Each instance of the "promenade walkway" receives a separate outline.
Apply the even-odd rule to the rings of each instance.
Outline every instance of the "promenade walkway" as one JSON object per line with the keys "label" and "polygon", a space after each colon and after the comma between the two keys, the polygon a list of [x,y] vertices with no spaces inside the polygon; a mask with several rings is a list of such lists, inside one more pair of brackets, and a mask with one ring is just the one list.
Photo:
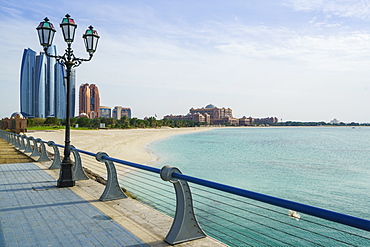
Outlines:
{"label": "promenade walkway", "polygon": [[[102,202],[98,200],[103,190],[104,186],[92,180],[77,181],[76,186],[69,188],[56,188],[56,180],[59,170],[49,170],[50,162],[30,162],[26,163],[0,164],[0,246],[99,246],[169,246],[163,240],[170,226],[172,219],[147,206],[129,198],[107,202]],[[226,246],[211,238],[207,238],[191,241],[177,246]],[[3,146],[0,146],[0,154],[4,153]]]}

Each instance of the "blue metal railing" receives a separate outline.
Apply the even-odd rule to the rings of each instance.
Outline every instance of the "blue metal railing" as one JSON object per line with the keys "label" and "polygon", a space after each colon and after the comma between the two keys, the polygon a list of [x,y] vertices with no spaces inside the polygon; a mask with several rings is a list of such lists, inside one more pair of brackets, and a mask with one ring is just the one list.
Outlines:
{"label": "blue metal railing", "polygon": [[[99,153],[97,154],[75,148],[71,148],[72,151],[95,157],[99,156],[100,162],[113,162],[152,173],[160,174],[163,180],[170,181],[174,184],[176,191],[177,199],[178,200],[179,195],[184,194],[190,191],[186,182],[188,182],[231,194],[276,206],[303,213],[316,217],[345,225],[370,232],[370,221],[368,220],[324,209],[279,198],[254,192],[239,188],[230,186],[223,184],[186,175],[181,173],[177,168],[169,167],[164,167],[161,169],[144,165],[113,158],[104,153]],[[0,132],[0,136],[4,139],[20,147],[22,143],[16,142],[21,138],[26,138],[28,137]],[[170,238],[172,227],[169,234],[167,237],[167,241],[173,244],[177,241],[184,241]],[[176,209],[174,224],[179,217]],[[54,144],[56,147],[64,148],[64,145]],[[185,240],[190,240],[193,238],[185,237]],[[175,187],[179,184],[184,183],[178,188]],[[179,206],[179,202],[177,201],[177,210]],[[366,242],[368,239],[370,244],[370,239],[365,238]],[[190,210],[192,211],[192,200]],[[43,141],[39,141],[43,143],[48,143]],[[310,242],[307,238],[306,241]]]}
{"label": "blue metal railing", "polygon": [[[319,208],[283,199],[250,191],[243,189],[222,184],[186,175],[180,173],[172,172],[172,177],[207,187],[255,200],[288,209],[297,211],[328,220],[360,229],[370,231],[370,221],[356,217],[339,213],[332,211]],[[152,167],[134,163],[121,160],[105,156],[102,157],[105,159],[114,162],[122,164],[152,172],[160,174],[160,169]]]}
{"label": "blue metal railing", "polygon": [[370,221],[356,217],[335,212],[291,201],[275,197],[254,192],[210,181],[189,176],[183,174],[173,173],[172,175],[173,177],[204,186],[226,192],[232,194],[237,195],[251,199],[288,209],[297,211],[324,219],[343,224],[367,231],[370,231]]}

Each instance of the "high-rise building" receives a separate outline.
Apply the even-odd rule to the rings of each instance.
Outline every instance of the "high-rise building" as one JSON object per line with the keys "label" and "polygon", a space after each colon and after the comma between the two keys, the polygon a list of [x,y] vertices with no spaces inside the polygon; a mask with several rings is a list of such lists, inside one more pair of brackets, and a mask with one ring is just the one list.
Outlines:
{"label": "high-rise building", "polygon": [[[65,118],[66,112],[66,87],[64,79],[64,67],[55,60],[57,59],[46,56],[44,52],[41,52],[39,56],[35,54],[37,53],[29,48],[24,50],[21,67],[20,76],[20,97],[21,113],[28,118],[36,117],[45,118],[51,116],[59,118]],[[75,101],[75,91],[74,87],[75,83],[75,71],[72,69],[71,86],[71,107],[70,116],[74,117]],[[58,54],[55,45],[48,48],[47,52],[52,55]]]}
{"label": "high-rise building", "polygon": [[82,84],[79,89],[79,115],[83,114],[81,113],[85,113],[88,115],[90,107],[90,93],[89,84],[85,83],[87,84]]}
{"label": "high-rise building", "polygon": [[115,106],[112,112],[112,117],[116,119],[121,119],[122,116],[128,116],[126,117],[131,118],[131,108],[124,108],[121,106]]}
{"label": "high-rise building", "polygon": [[35,68],[36,52],[29,48],[24,50],[21,67],[20,78],[20,102],[21,112],[23,116],[28,117],[32,117],[35,115],[34,108],[34,88]]}
{"label": "high-rise building", "polygon": [[79,91],[79,114],[85,113],[90,118],[99,118],[100,116],[100,99],[98,87],[94,84],[89,85],[88,83],[81,85]]}
{"label": "high-rise building", "polygon": [[[55,99],[54,103],[55,109],[55,117],[59,119],[64,119],[66,115],[66,81],[64,78],[64,68],[57,63],[55,65]],[[75,97],[75,93],[73,93],[71,99],[71,105],[73,105],[73,110],[70,115],[70,117],[74,117]],[[74,89],[74,86],[71,87]]]}
{"label": "high-rise building", "polygon": [[110,107],[106,106],[100,106],[100,117],[109,118],[111,118],[111,113],[112,109]]}
{"label": "high-rise building", "polygon": [[76,70],[74,69],[72,69],[70,75],[70,101],[70,117],[74,117],[75,115],[76,103]]}
{"label": "high-rise building", "polygon": [[91,84],[89,88],[90,88],[90,110],[91,110],[90,114],[90,118],[99,118],[100,116],[100,99],[98,87],[94,84]]}

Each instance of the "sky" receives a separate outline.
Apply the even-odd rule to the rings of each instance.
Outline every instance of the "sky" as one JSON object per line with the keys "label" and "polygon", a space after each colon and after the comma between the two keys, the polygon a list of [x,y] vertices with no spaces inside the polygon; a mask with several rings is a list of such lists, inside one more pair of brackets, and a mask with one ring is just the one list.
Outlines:
{"label": "sky", "polygon": [[78,26],[72,47],[77,57],[87,58],[82,36],[89,25],[93,25],[101,37],[92,61],[83,63],[77,69],[76,86],[86,83],[98,85],[102,105],[112,107],[116,106],[131,107],[133,117],[143,118],[157,115],[159,119],[168,114],[188,114],[190,107],[199,108],[211,103],[219,107],[232,108],[234,117],[251,116],[257,118],[276,117],[281,121],[330,121],[335,118],[344,122],[370,123],[370,1],[362,0],[184,0],[108,0],[104,1],[90,0],[69,1],[19,0],[0,0],[0,28],[2,35],[0,42],[0,118],[9,117],[14,111],[20,111],[19,94],[20,68],[23,50],[29,48],[38,52],[42,51],[36,31],[37,25],[47,16],[57,29],[53,44],[57,45],[58,53],[62,56],[66,47],[59,25],[66,13],[70,14]]}

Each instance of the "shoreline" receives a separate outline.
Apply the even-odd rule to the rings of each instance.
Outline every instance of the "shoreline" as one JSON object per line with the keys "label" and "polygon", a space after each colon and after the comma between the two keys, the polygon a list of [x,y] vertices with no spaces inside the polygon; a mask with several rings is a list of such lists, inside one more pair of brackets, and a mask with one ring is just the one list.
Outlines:
{"label": "shoreline", "polygon": [[[200,132],[223,128],[300,128],[313,128],[311,127],[322,128],[317,126],[287,126],[251,127],[196,127],[174,128],[165,127],[153,129],[154,128],[140,129],[110,129],[88,130],[71,130],[71,145],[72,145],[79,149],[95,153],[103,151],[105,152],[111,157],[135,163],[150,165],[158,161],[159,157],[149,149],[151,143],[171,137],[171,136],[184,134]],[[58,130],[50,130],[26,132],[27,136],[31,136],[35,138],[40,138],[44,141],[53,141],[58,144],[64,145],[65,129]],[[348,128],[348,126],[342,126]]]}
{"label": "shoreline", "polygon": [[[169,128],[147,129],[120,129],[98,130],[71,130],[71,145],[72,145],[79,149],[95,153],[102,151],[107,153],[111,157],[131,162],[142,164],[153,164],[160,158],[148,149],[150,144],[156,141],[168,138],[175,135],[209,131],[220,127],[191,127],[189,128]],[[31,136],[35,138],[40,138],[44,141],[53,141],[58,144],[64,145],[65,130],[59,130],[49,131],[37,131],[27,133],[27,136]]]}

